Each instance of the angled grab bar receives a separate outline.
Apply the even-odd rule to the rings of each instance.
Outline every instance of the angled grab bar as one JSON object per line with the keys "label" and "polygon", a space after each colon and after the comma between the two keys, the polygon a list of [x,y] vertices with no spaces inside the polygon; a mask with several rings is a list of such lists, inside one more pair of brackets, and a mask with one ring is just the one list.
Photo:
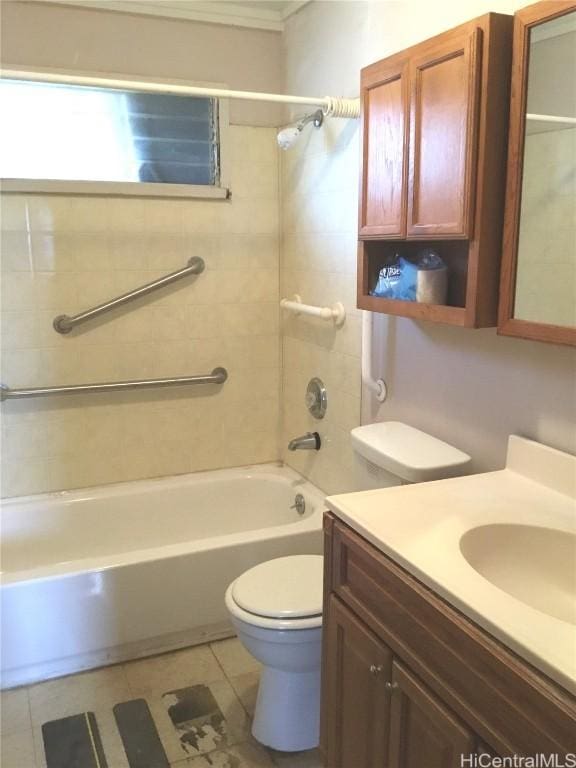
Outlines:
{"label": "angled grab bar", "polygon": [[193,376],[146,380],[124,381],[54,387],[22,389],[12,389],[0,383],[0,401],[11,399],[19,399],[43,396],[85,393],[95,393],[138,389],[161,388],[192,385],[211,384],[223,384],[228,378],[227,369],[218,366],[210,374]]}
{"label": "angled grab bar", "polygon": [[192,257],[188,262],[186,267],[176,271],[107,302],[73,316],[65,315],[58,315],[53,322],[53,327],[59,334],[67,334],[75,327],[106,312],[117,308],[131,301],[147,295],[154,291],[177,281],[189,275],[202,273],[205,268],[204,260],[199,257]]}

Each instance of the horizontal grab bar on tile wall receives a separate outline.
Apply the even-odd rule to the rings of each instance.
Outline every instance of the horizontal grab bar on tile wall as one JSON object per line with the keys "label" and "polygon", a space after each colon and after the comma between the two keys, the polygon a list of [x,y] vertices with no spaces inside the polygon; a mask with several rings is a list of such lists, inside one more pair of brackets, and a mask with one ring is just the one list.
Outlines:
{"label": "horizontal grab bar on tile wall", "polygon": [[292,312],[297,315],[302,314],[317,317],[324,320],[333,320],[337,327],[343,326],[346,316],[345,308],[342,303],[338,302],[331,307],[321,307],[302,303],[301,297],[296,293],[292,300],[284,298],[280,301],[281,308]]}
{"label": "horizontal grab bar on tile wall", "polygon": [[218,366],[210,374],[184,377],[145,380],[125,381],[40,388],[20,389],[12,389],[2,384],[0,386],[0,400],[31,398],[35,397],[74,394],[97,393],[115,391],[121,391],[137,389],[162,388],[206,384],[223,384],[228,378],[227,369]]}
{"label": "horizontal grab bar on tile wall", "polygon": [[104,313],[117,308],[131,301],[145,296],[156,290],[171,284],[187,276],[202,273],[205,268],[204,260],[199,257],[192,257],[185,268],[176,271],[107,302],[73,316],[65,315],[58,315],[53,322],[53,327],[59,334],[67,334],[75,327]]}

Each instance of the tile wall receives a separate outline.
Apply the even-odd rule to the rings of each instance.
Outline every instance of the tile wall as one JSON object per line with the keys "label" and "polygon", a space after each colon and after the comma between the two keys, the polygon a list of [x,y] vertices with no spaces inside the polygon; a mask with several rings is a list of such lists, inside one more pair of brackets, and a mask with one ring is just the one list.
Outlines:
{"label": "tile wall", "polygon": [[[337,330],[331,322],[284,313],[282,320],[283,367],[283,415],[282,446],[284,460],[329,494],[355,489],[353,454],[350,447],[349,431],[360,423],[360,393],[361,316],[356,307],[356,195],[358,164],[358,121],[330,120],[320,130],[308,129],[290,150],[281,156],[282,204],[282,236],[281,291],[283,296],[299,295],[306,304],[329,305],[340,300],[348,313],[344,326]],[[326,416],[321,422],[312,418],[305,409],[304,398],[308,379],[318,375],[328,388],[328,408]],[[308,430],[320,432],[323,444],[320,452],[288,452],[285,447],[290,439]]]}
{"label": "tile wall", "polygon": [[[2,493],[11,496],[274,460],[278,458],[278,441],[280,368],[278,296],[278,158],[274,129],[231,126],[232,201],[218,201],[42,195],[2,195],[1,273],[2,382],[14,388],[116,380],[190,375],[208,372],[220,364],[229,370],[229,380],[222,388],[170,390],[10,401],[2,405]],[[181,267],[195,254],[206,259],[205,273],[171,288],[63,337],[52,329],[52,319],[60,313],[73,314]]]}

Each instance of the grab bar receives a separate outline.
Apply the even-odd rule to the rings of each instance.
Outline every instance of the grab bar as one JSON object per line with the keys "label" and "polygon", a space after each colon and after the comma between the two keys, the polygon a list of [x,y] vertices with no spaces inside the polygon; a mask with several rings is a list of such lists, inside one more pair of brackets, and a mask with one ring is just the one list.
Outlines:
{"label": "grab bar", "polygon": [[19,399],[43,396],[83,393],[94,393],[137,389],[162,388],[176,386],[207,384],[223,384],[228,378],[227,369],[218,366],[210,374],[187,377],[129,381],[124,381],[54,387],[23,389],[12,389],[0,383],[0,401],[11,399]]}
{"label": "grab bar", "polygon": [[324,320],[332,320],[337,327],[343,326],[346,316],[345,308],[342,303],[338,302],[331,307],[321,307],[302,303],[301,297],[296,293],[292,300],[284,298],[280,300],[280,307],[296,314],[296,315],[303,314],[320,318]]}
{"label": "grab bar", "polygon": [[67,334],[76,326],[115,308],[119,307],[135,299],[143,297],[160,288],[164,287],[189,275],[202,273],[205,268],[204,260],[199,257],[192,257],[188,262],[186,267],[165,276],[107,302],[73,316],[63,314],[56,317],[53,322],[54,329],[61,334]]}

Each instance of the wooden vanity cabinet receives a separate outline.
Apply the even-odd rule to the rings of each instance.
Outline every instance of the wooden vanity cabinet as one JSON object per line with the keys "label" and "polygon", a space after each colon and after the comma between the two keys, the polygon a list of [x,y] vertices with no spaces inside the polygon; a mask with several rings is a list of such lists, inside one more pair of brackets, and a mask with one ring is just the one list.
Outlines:
{"label": "wooden vanity cabinet", "polygon": [[461,754],[472,754],[476,746],[475,736],[452,715],[409,670],[393,659],[392,651],[364,626],[358,618],[335,598],[331,596],[330,623],[327,629],[326,652],[335,665],[329,669],[326,685],[331,689],[326,694],[333,707],[326,756],[326,766],[333,768],[435,768],[459,767]]}
{"label": "wooden vanity cabinet", "polygon": [[[361,80],[362,161],[359,213],[358,302],[359,308],[473,327],[490,326],[496,323],[504,196],[512,24],[511,16],[488,14],[362,69]],[[447,306],[388,299],[370,295],[379,271],[397,252],[412,258],[426,245],[436,249],[450,270]]]}
{"label": "wooden vanity cabinet", "polygon": [[477,740],[475,734],[460,721],[406,668],[394,660],[392,676],[390,735],[390,764],[391,768],[459,768],[461,755],[472,755],[476,750]]}
{"label": "wooden vanity cabinet", "polygon": [[576,752],[576,699],[495,640],[328,512],[325,517],[325,577],[321,733],[321,751],[326,768],[461,768],[461,756],[488,754],[506,756]]}
{"label": "wooden vanity cabinet", "polygon": [[391,679],[393,664],[391,651],[351,612],[332,596],[330,602],[331,623],[326,627],[325,647],[328,658],[333,660],[334,665],[326,682],[329,689],[326,693],[327,700],[333,703],[334,708],[330,726],[329,748],[327,752],[327,765],[342,768],[346,766],[365,766],[371,768],[387,765],[387,757],[389,749],[390,696],[382,681]]}

